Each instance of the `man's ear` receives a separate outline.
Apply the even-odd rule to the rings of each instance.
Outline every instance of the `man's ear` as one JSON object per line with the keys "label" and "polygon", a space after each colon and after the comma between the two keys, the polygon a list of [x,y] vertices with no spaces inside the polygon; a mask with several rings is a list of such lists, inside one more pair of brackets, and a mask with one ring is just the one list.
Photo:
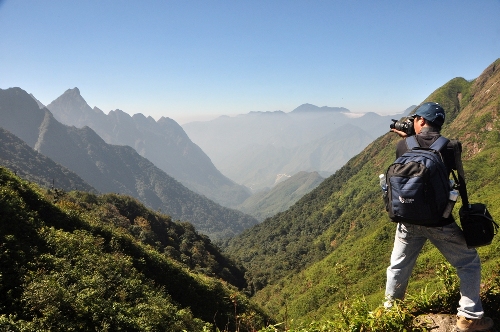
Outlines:
{"label": "man's ear", "polygon": [[417,121],[421,124],[419,125],[423,127],[427,122],[428,121],[424,118],[422,117],[418,117],[420,118],[417,118]]}

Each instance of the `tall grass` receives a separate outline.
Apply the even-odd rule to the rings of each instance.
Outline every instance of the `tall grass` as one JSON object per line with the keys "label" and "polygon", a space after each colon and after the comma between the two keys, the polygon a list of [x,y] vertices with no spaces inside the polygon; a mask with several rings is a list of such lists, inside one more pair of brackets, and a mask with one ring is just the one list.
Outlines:
{"label": "tall grass", "polygon": [[[415,294],[409,294],[404,301],[395,301],[391,308],[387,309],[382,304],[373,308],[369,305],[364,296],[357,297],[340,302],[337,307],[332,319],[312,322],[307,324],[294,324],[294,322],[284,322],[261,329],[259,332],[276,332],[280,331],[295,332],[333,332],[337,331],[364,332],[411,331],[417,332],[422,331],[430,331],[432,325],[424,319],[417,319],[420,315],[431,314],[455,314],[460,296],[459,285],[459,279],[454,268],[448,263],[441,263],[436,267],[438,279],[442,285],[441,289],[431,292],[426,287]],[[489,276],[481,287],[481,297],[484,309],[488,316],[492,317],[496,324],[500,323],[496,317],[500,317],[500,274],[496,272]],[[500,272],[500,265],[496,270]]]}

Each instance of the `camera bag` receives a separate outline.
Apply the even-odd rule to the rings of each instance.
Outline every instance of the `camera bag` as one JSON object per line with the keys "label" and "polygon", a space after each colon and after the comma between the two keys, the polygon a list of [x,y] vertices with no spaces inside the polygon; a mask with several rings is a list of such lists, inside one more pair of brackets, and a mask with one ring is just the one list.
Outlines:
{"label": "camera bag", "polygon": [[452,172],[456,182],[458,183],[458,188],[462,201],[462,205],[459,211],[460,222],[468,248],[475,248],[491,244],[493,238],[497,233],[499,225],[494,221],[485,204],[481,203],[476,203],[470,204],[468,198],[465,181],[463,166],[461,160],[461,144],[457,141],[459,143],[455,145],[455,162],[458,173],[458,180],[454,172]]}
{"label": "camera bag", "polygon": [[468,248],[474,248],[491,244],[494,236],[497,232],[498,226],[491,216],[485,204],[479,203],[475,203],[473,204],[463,205],[459,211],[460,221]]}

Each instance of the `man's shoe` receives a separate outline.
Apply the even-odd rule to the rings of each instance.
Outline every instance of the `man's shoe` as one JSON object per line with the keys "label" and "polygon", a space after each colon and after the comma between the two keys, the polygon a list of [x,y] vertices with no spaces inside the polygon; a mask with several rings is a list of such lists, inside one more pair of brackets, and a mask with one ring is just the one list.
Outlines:
{"label": "man's shoe", "polygon": [[457,316],[457,322],[456,324],[458,331],[464,332],[479,331],[487,331],[493,328],[494,324],[492,319],[488,317],[484,317],[480,319],[469,319],[465,317],[461,316]]}

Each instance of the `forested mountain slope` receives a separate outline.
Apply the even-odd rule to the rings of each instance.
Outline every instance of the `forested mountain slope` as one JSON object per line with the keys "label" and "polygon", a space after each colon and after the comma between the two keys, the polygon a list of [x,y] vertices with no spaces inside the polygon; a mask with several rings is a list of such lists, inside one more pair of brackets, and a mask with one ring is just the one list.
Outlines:
{"label": "forested mountain slope", "polygon": [[[377,139],[314,190],[305,196],[289,209],[244,232],[226,243],[225,251],[240,259],[248,271],[247,276],[250,286],[256,293],[255,298],[276,317],[292,319],[314,319],[330,317],[340,301],[356,296],[365,296],[375,303],[381,303],[385,284],[385,273],[392,247],[395,225],[389,221],[383,205],[377,175],[384,172],[395,156],[395,145],[400,138],[396,134],[388,133]],[[498,119],[500,111],[500,60],[497,60],[476,79],[471,82],[461,78],[453,79],[430,95],[425,101],[437,101],[449,109],[443,134],[451,138],[456,138],[463,142],[464,152],[463,156],[470,200],[486,203],[495,219],[500,220],[500,170],[497,166],[500,154],[500,123]],[[431,246],[426,246],[417,263],[410,286],[409,292],[417,293],[426,288],[430,291],[439,286],[439,267],[445,259]],[[500,258],[498,253],[499,241],[498,235],[493,244],[480,249],[485,279],[498,269]],[[486,310],[498,310],[486,302]],[[453,211],[456,217],[458,208]]]}
{"label": "forested mountain slope", "polygon": [[56,190],[45,191],[34,184],[20,179],[4,168],[0,167],[0,234],[2,249],[0,255],[0,324],[2,330],[17,331],[202,331],[217,329],[253,331],[267,321],[261,310],[240,293],[235,286],[243,286],[242,270],[218,251],[206,236],[200,235],[189,224],[174,222],[167,216],[148,209],[131,197],[112,194],[99,196],[82,192],[63,193]]}
{"label": "forested mountain slope", "polygon": [[35,151],[20,139],[8,131],[0,127],[0,165],[9,168],[22,178],[28,180],[38,183],[45,187],[56,187],[60,189],[68,191],[73,190],[78,190],[90,192],[97,192],[95,189],[82,179],[75,173],[56,163],[49,158]]}

